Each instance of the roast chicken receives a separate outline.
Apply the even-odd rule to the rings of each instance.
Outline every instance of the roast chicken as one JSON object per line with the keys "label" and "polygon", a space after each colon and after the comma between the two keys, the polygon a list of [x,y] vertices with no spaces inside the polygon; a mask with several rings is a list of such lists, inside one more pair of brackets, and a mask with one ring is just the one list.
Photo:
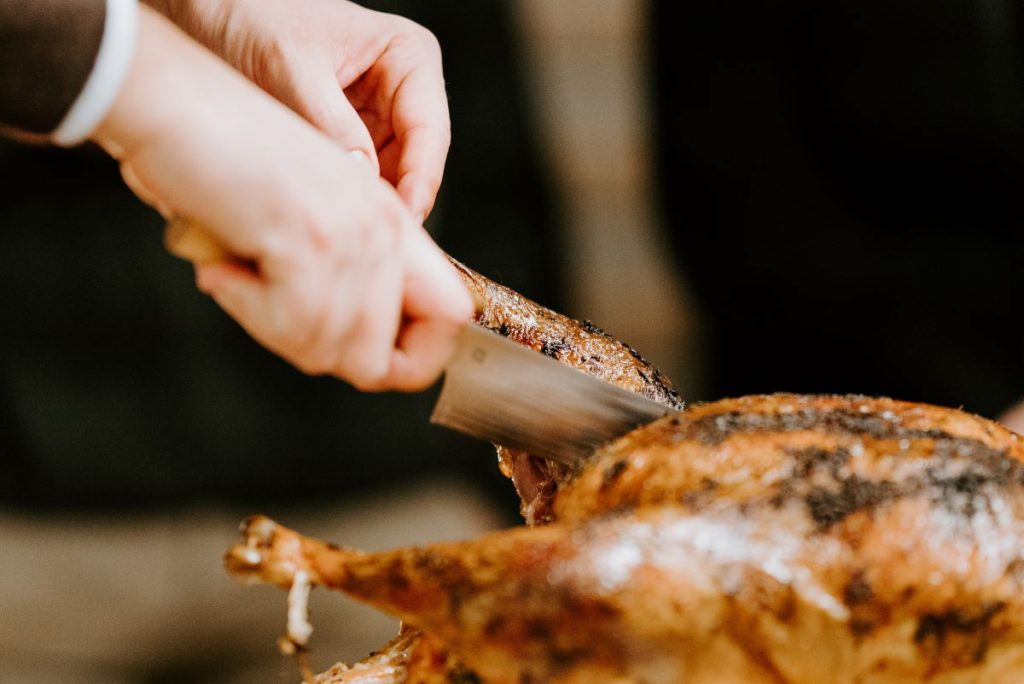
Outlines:
{"label": "roast chicken", "polygon": [[1024,683],[1024,451],[1017,435],[988,420],[951,409],[878,398],[779,394],[726,400],[684,408],[669,383],[636,353],[589,324],[572,322],[464,269],[464,277],[485,303],[478,322],[568,364],[680,409],[599,449],[578,470],[500,449],[500,466],[515,482],[529,524],[467,541],[369,554],[303,537],[262,517],[250,518],[225,559],[230,573],[246,581],[272,583],[291,590],[291,640],[301,642],[306,634],[300,608],[305,589],[318,585],[344,592],[402,619],[402,632],[389,645],[359,664],[338,664],[315,679],[322,684],[612,682],[717,684],[742,683]]}

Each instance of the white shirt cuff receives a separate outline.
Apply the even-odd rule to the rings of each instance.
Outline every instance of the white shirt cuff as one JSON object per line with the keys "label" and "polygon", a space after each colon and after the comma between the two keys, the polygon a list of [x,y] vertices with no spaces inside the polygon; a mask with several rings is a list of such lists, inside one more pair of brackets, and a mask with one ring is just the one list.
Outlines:
{"label": "white shirt cuff", "polygon": [[50,136],[51,141],[61,146],[71,146],[81,143],[95,130],[106,115],[118,94],[130,66],[134,50],[138,21],[138,0],[107,0],[103,38],[92,70],[83,89],[62,121]]}

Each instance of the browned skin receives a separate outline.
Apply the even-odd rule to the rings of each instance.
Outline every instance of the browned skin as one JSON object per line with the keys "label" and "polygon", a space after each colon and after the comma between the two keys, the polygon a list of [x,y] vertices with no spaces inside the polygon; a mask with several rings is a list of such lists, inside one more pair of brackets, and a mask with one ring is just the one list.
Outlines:
{"label": "browned skin", "polygon": [[618,341],[588,321],[580,322],[550,310],[475,272],[456,261],[451,260],[478,303],[476,322],[524,346],[624,388],[675,408],[682,408],[682,400],[665,377],[628,344]]}
{"label": "browned skin", "polygon": [[[693,408],[640,429],[598,452],[578,477],[564,483],[554,502],[555,521],[543,527],[512,529],[467,542],[370,554],[324,546],[259,518],[248,527],[243,544],[229,552],[229,567],[237,574],[287,585],[296,569],[306,569],[314,581],[356,596],[430,633],[488,682],[842,682],[1020,682],[1024,666],[1024,452],[1017,436],[987,420],[948,409],[882,399],[777,395],[722,401]],[[258,549],[258,563],[245,561],[246,549]]]}
{"label": "browned skin", "polygon": [[[683,402],[666,377],[649,363],[632,347],[615,339],[588,321],[580,322],[543,307],[508,288],[494,282],[455,261],[451,260],[478,303],[476,322],[525,346],[592,375],[676,409],[683,408]],[[513,481],[522,503],[522,513],[528,524],[542,524],[551,520],[550,505],[560,482],[571,476],[567,466],[498,445],[499,467]]]}

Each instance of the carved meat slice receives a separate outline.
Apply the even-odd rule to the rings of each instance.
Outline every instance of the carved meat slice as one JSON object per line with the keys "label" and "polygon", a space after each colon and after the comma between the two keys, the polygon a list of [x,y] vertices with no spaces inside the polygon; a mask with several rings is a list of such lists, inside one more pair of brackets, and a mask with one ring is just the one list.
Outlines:
{"label": "carved meat slice", "polygon": [[487,682],[840,682],[1019,682],[1024,671],[1024,456],[1018,437],[989,421],[949,409],[879,399],[776,395],[723,401],[693,408],[638,430],[598,452],[579,476],[564,483],[554,502],[555,521],[545,526],[507,530],[466,542],[367,554],[306,539],[265,519],[255,519],[227,558],[230,571],[246,578],[289,586],[296,573],[380,607],[429,634]]}

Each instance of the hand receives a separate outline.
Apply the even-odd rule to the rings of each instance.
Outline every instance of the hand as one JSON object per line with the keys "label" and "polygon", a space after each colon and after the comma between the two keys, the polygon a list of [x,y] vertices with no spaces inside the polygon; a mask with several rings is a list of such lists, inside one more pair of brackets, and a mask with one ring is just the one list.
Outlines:
{"label": "hand", "polygon": [[432,208],[441,180],[450,139],[450,126],[438,43],[430,32],[405,18],[368,10],[345,0],[150,0],[170,18],[252,80],[347,149],[363,151],[379,168],[380,175],[396,188],[410,210],[421,221]]}
{"label": "hand", "polygon": [[393,189],[304,121],[260,91],[152,11],[143,9],[136,55],[122,92],[95,137],[120,161],[126,179],[136,192],[167,215],[183,215],[205,224],[223,245],[254,268],[223,262],[197,267],[197,283],[257,339],[308,373],[337,375],[363,390],[421,389],[435,380],[453,349],[456,328],[471,316],[472,301],[451,266],[402,203]]}
{"label": "hand", "polygon": [[1024,399],[1005,410],[996,420],[1009,429],[1020,434],[1024,434]]}

